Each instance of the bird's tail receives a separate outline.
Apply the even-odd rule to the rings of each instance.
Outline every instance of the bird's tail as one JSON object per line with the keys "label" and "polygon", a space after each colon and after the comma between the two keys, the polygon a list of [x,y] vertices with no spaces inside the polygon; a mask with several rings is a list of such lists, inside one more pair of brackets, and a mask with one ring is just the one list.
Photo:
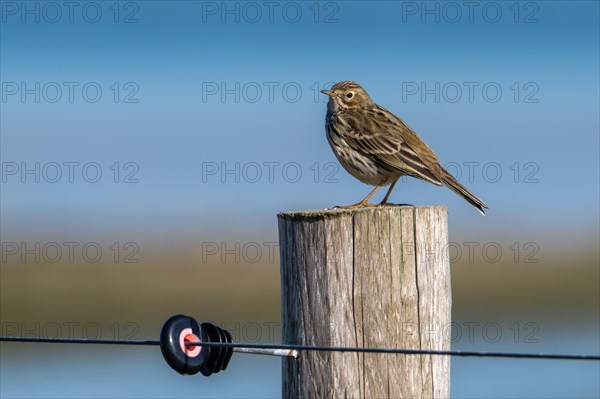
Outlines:
{"label": "bird's tail", "polygon": [[440,179],[446,186],[459,195],[463,198],[479,211],[481,214],[485,215],[485,211],[488,207],[485,202],[476,196],[465,187],[461,184],[446,170],[442,168]]}

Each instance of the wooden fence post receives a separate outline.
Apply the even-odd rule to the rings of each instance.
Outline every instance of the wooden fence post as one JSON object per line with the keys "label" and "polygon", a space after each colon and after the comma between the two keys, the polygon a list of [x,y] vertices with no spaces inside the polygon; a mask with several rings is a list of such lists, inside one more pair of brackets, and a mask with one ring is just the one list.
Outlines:
{"label": "wooden fence post", "polygon": [[[450,349],[451,295],[446,206],[392,207],[351,210],[329,210],[288,212],[278,214],[282,289],[283,343],[289,344],[445,350]],[[450,394],[450,358],[446,356],[326,352],[300,352],[299,359],[283,358],[282,392],[284,398],[404,398],[409,397],[448,398]]]}

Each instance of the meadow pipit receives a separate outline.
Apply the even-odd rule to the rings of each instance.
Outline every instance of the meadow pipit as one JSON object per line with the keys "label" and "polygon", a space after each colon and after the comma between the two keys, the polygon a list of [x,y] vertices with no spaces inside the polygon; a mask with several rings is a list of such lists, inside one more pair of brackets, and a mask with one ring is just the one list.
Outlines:
{"label": "meadow pipit", "polygon": [[[446,186],[462,197],[483,214],[487,205],[456,180],[441,164],[437,156],[407,124],[389,111],[373,102],[364,89],[353,81],[342,81],[334,85],[331,89],[321,91],[329,97],[326,119],[326,130],[327,138],[338,160],[349,173],[362,182],[376,187],[362,201],[346,208],[382,206],[387,204],[388,199],[400,176],[406,175],[427,181],[439,186]],[[379,188],[391,184],[382,202],[378,205],[368,204],[369,200]]]}

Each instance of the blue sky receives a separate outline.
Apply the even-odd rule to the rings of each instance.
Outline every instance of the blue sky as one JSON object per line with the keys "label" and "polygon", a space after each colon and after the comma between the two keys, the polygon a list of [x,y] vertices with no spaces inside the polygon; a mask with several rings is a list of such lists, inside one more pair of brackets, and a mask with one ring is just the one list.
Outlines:
{"label": "blue sky", "polygon": [[[350,79],[360,82],[378,102],[405,119],[448,164],[459,165],[464,176],[473,161],[473,179],[460,179],[490,204],[490,217],[503,221],[525,215],[542,223],[553,209],[565,203],[573,204],[576,220],[598,219],[598,4],[584,1],[567,7],[559,2],[519,3],[483,3],[472,10],[460,6],[460,17],[444,3],[388,2],[284,3],[270,10],[263,3],[177,2],[120,3],[118,16],[109,2],[74,8],[72,18],[64,5],[58,23],[53,9],[29,2],[33,15],[3,5],[1,65],[3,88],[2,117],[2,162],[24,162],[29,169],[40,161],[40,170],[50,162],[58,162],[65,177],[68,170],[62,162],[99,163],[104,177],[96,184],[87,183],[81,176],[72,182],[49,183],[42,174],[39,184],[21,181],[19,172],[5,176],[2,213],[8,223],[13,215],[36,215],[38,224],[50,214],[65,213],[67,223],[117,221],[137,213],[139,218],[163,213],[164,219],[202,217],[242,205],[264,218],[284,209],[324,207],[357,201],[370,190],[338,167],[324,136],[325,99],[317,91],[335,81]],[[445,203],[462,218],[472,216],[470,209],[451,192],[409,180],[394,193],[394,201],[420,204]],[[137,184],[111,184],[115,171],[108,168],[116,162],[125,174],[124,163],[135,163]],[[289,162],[300,164],[303,179],[291,184],[283,175],[298,168],[282,170]],[[220,172],[202,181],[203,167],[216,162]],[[282,165],[272,182],[267,178],[270,161]],[[259,179],[246,174],[255,162],[261,166]],[[235,169],[239,162],[239,173],[221,176],[221,167]],[[21,97],[23,85],[40,96],[39,104],[33,94]],[[334,185],[322,182],[326,173],[335,175]],[[98,22],[92,24],[96,10],[102,10]]]}

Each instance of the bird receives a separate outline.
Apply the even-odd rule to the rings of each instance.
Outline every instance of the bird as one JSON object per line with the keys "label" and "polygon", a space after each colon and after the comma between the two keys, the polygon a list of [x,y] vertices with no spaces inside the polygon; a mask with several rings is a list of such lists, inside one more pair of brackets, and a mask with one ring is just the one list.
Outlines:
{"label": "bird", "polygon": [[[426,181],[435,185],[447,187],[463,198],[483,215],[488,207],[485,202],[475,195],[460,183],[441,164],[436,154],[404,121],[391,112],[375,103],[358,83],[351,81],[342,81],[333,85],[330,90],[321,90],[323,94],[329,96],[325,121],[325,127],[327,139],[336,157],[345,170],[358,180],[375,187],[361,202],[348,206],[340,206],[340,208],[350,208],[392,206],[388,202],[389,197],[400,177],[409,176]],[[382,187],[391,185],[383,199],[379,205],[368,203],[372,196]]]}

